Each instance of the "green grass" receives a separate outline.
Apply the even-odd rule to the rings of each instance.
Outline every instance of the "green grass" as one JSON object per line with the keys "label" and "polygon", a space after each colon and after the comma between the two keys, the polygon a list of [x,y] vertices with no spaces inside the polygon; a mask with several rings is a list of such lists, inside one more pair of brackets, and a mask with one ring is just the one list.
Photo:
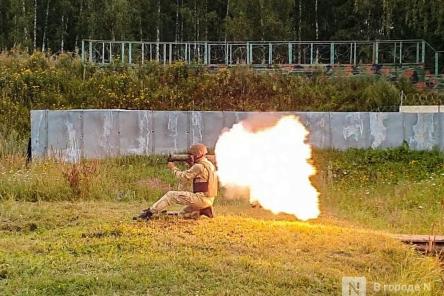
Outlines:
{"label": "green grass", "polygon": [[34,201],[43,200],[50,201],[73,200],[111,200],[118,201],[147,199],[152,201],[177,183],[166,167],[166,159],[158,157],[131,157],[98,161],[86,161],[79,165],[74,165],[52,161],[36,161],[31,165],[27,165],[23,157],[9,156],[0,161],[0,200],[17,200]]}
{"label": "green grass", "polygon": [[405,148],[388,150],[351,150],[342,153],[333,151],[320,151],[315,154],[315,162],[319,168],[318,185],[322,194],[321,203],[326,211],[330,212],[337,217],[351,221],[355,224],[365,227],[399,233],[444,234],[444,154],[440,152],[411,151]]}
{"label": "green grass", "polygon": [[390,237],[394,233],[429,234],[444,234],[444,155],[438,152],[416,152],[402,148],[393,150],[315,151],[313,159],[319,173],[312,180],[320,192],[321,217],[305,224],[288,215],[274,215],[264,210],[250,208],[245,201],[218,199],[216,205],[217,217],[213,219],[188,220],[162,219],[146,223],[132,222],[131,217],[171,188],[177,188],[178,184],[166,168],[164,157],[132,157],[86,162],[76,166],[51,161],[37,162],[27,166],[23,157],[8,155],[0,156],[0,295],[141,295],[340,295],[342,276],[366,276],[370,284],[369,295],[382,295],[371,290],[372,284],[431,284],[432,291],[423,290],[415,295],[442,295],[444,279],[438,258],[422,256]]}
{"label": "green grass", "polygon": [[[313,159],[319,173],[312,180],[321,193],[320,202],[324,212],[364,227],[400,233],[419,233],[423,234],[444,233],[444,154],[437,152],[416,152],[401,148],[392,150],[379,151],[365,150],[351,150],[346,152],[328,151],[315,151]],[[131,157],[85,162],[80,165],[73,165],[50,161],[36,162],[27,167],[24,157],[10,156],[0,158],[0,200],[41,201],[153,201],[170,189],[178,188],[178,184],[166,167],[166,159],[162,157]]]}
{"label": "green grass", "polygon": [[[310,223],[299,222],[288,216],[274,216],[262,210],[252,209],[242,203],[218,203],[218,216],[214,219],[187,220],[161,219],[147,223],[131,221],[131,216],[147,204],[130,202],[39,202],[35,203],[6,201],[1,204],[0,277],[0,291],[5,295],[106,295],[114,294],[137,295],[321,295],[340,295],[342,275],[365,276],[370,283],[430,284],[432,289],[415,295],[441,295],[443,290],[438,262],[433,258],[420,255],[384,234],[352,227],[335,225],[335,220],[325,217]],[[378,295],[370,291],[369,295]]]}
{"label": "green grass", "polygon": [[345,186],[340,186],[332,188],[324,197],[321,201],[328,210],[328,209],[337,217],[349,220],[360,226],[400,233],[437,234],[444,234],[444,178],[442,176],[433,180],[426,180],[418,182],[404,182],[394,185],[380,185],[373,188],[364,188],[358,189]]}

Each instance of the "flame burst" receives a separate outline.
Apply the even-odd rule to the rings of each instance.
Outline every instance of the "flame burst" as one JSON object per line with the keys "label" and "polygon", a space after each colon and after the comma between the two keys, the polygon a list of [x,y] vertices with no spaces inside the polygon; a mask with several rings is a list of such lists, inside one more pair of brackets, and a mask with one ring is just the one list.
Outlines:
{"label": "flame burst", "polygon": [[[284,213],[291,214],[302,220],[312,219],[319,216],[318,198],[319,194],[308,178],[316,173],[315,168],[310,164],[311,146],[305,142],[308,132],[296,116],[284,116],[270,127],[255,130],[256,124],[247,121],[236,124],[228,131],[224,132],[220,137],[215,147],[219,178],[223,186],[248,187],[250,192],[250,202],[257,202],[263,207],[275,213]],[[263,123],[263,119],[256,122]]]}

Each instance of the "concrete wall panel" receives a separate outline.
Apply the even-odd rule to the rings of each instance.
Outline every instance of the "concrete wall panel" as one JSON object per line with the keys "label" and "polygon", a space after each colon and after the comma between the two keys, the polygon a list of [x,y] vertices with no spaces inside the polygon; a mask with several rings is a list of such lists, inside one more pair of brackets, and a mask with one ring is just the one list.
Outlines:
{"label": "concrete wall panel", "polygon": [[434,148],[439,147],[440,141],[439,135],[440,131],[440,113],[405,113],[404,116],[404,133],[405,139],[409,145],[409,147],[415,150],[430,150]]}
{"label": "concrete wall panel", "polygon": [[82,116],[83,112],[79,111],[52,111],[48,113],[48,151],[47,155],[50,157],[54,157],[69,162],[77,162],[81,159],[82,143]]}
{"label": "concrete wall panel", "polygon": [[140,111],[120,111],[119,114],[120,147],[120,155],[144,155],[153,154],[154,149],[152,133],[153,129],[153,111],[142,110]]}
{"label": "concrete wall panel", "polygon": [[31,112],[31,136],[32,156],[37,158],[46,156],[48,145],[48,122],[47,118],[48,112],[47,110],[35,110]]}
{"label": "concrete wall panel", "polygon": [[387,148],[398,147],[402,144],[404,139],[403,134],[403,113],[370,113],[370,147],[375,149],[380,148]]}
{"label": "concrete wall panel", "polygon": [[327,148],[331,147],[330,120],[330,114],[326,112],[300,112],[295,114],[300,118],[301,122],[306,128],[309,132],[308,138],[308,142],[313,145],[317,148]]}
{"label": "concrete wall panel", "polygon": [[153,128],[154,132],[153,136],[154,142],[154,153],[159,154],[165,154],[186,151],[190,144],[189,135],[190,133],[189,128],[190,126],[188,112],[162,111],[153,111]]}
{"label": "concrete wall panel", "polygon": [[198,143],[202,143],[210,147],[214,147],[218,138],[224,127],[224,116],[223,112],[190,112],[189,114],[191,117],[190,122],[191,126],[190,130],[191,130],[190,138],[191,136],[191,144]]}
{"label": "concrete wall panel", "polygon": [[84,142],[83,153],[83,157],[90,159],[93,159],[107,157],[114,157],[119,155],[120,136],[119,127],[119,115],[120,111],[112,110],[85,110],[83,113],[83,136]]}
{"label": "concrete wall panel", "polygon": [[247,118],[253,114],[253,112],[230,112],[224,111],[223,114],[223,119],[224,117],[223,124],[225,128],[231,128],[234,124],[238,123],[243,120]]}
{"label": "concrete wall panel", "polygon": [[270,117],[271,118],[280,118],[284,116],[291,115],[295,115],[295,112],[229,112],[225,111],[223,112],[224,116],[224,127],[226,128],[230,128],[235,124],[241,122],[242,120],[246,120],[251,119],[255,122],[260,123],[262,118],[264,119],[264,122],[268,122]]}
{"label": "concrete wall panel", "polygon": [[440,134],[439,136],[440,140],[440,147],[439,147],[441,151],[444,151],[444,113],[439,113],[440,123],[440,130],[439,128]]}
{"label": "concrete wall panel", "polygon": [[359,112],[351,112],[347,113],[331,112],[330,116],[332,148],[343,150],[350,148],[365,148],[369,147],[370,125],[369,113]]}
{"label": "concrete wall panel", "polygon": [[[183,152],[193,143],[201,142],[213,148],[223,128],[230,128],[235,124],[247,118],[264,114],[259,112],[198,112],[98,110],[40,111],[31,111],[31,120],[32,152],[34,157],[52,156],[72,162],[85,158],[100,158],[134,154],[139,155]],[[308,141],[316,147],[341,149],[356,148],[376,148],[399,147],[405,139],[412,149],[427,150],[440,147],[444,151],[444,113],[376,113],[270,112],[266,114],[279,117],[291,114],[298,116],[310,133]]]}

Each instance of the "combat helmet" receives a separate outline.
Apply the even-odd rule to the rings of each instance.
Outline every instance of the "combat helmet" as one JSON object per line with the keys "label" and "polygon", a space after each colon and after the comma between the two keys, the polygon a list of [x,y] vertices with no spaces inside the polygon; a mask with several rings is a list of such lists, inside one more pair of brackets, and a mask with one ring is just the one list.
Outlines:
{"label": "combat helmet", "polygon": [[208,153],[208,151],[207,147],[203,144],[197,143],[199,144],[194,144],[189,148],[188,153],[188,154],[193,155],[195,159],[198,159],[204,156]]}

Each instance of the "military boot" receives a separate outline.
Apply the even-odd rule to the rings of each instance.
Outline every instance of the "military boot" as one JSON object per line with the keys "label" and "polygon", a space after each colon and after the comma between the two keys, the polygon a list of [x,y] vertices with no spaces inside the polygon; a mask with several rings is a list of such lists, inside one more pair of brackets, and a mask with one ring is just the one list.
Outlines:
{"label": "military boot", "polygon": [[150,220],[152,218],[153,214],[149,208],[144,210],[143,211],[140,215],[133,217],[133,220]]}
{"label": "military boot", "polygon": [[213,218],[214,216],[213,207],[211,206],[203,209],[200,209],[199,213],[202,217],[202,215],[205,216],[209,218]]}

